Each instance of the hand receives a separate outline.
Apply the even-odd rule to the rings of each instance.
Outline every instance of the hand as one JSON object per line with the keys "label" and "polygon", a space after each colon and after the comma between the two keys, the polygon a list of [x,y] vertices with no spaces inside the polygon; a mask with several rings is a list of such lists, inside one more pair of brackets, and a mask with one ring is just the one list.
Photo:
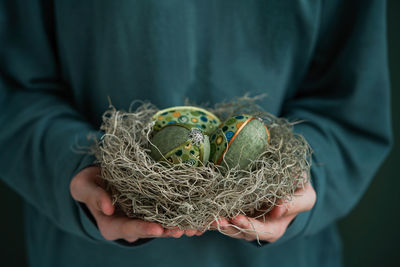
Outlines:
{"label": "hand", "polygon": [[99,177],[101,168],[93,166],[81,170],[72,180],[70,184],[70,190],[72,197],[76,200],[85,204],[96,220],[100,232],[106,240],[124,239],[129,242],[134,242],[140,238],[163,237],[173,237],[178,238],[185,234],[190,236],[203,234],[199,231],[193,230],[165,229],[160,224],[152,222],[148,222],[138,219],[133,219],[115,213],[115,208],[112,204],[110,195],[105,191],[103,182]]}
{"label": "hand", "polygon": [[[300,213],[312,209],[316,201],[316,193],[310,182],[303,187],[297,190],[291,202],[287,203],[280,203],[267,214],[264,217],[255,219],[241,215],[238,216],[229,221],[225,218],[219,218],[219,231],[224,234],[235,238],[244,239],[248,241],[252,241],[257,240],[257,231],[259,240],[271,242],[274,242],[284,235],[287,228],[294,218]],[[212,227],[214,228],[218,228],[217,222],[213,222]],[[245,230],[243,231],[239,230],[238,228]]]}

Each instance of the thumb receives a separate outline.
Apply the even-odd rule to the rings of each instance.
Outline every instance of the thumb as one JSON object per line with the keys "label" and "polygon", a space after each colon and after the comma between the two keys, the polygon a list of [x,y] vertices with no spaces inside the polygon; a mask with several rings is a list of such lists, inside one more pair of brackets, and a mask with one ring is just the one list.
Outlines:
{"label": "thumb", "polygon": [[77,174],[72,180],[70,184],[70,189],[72,197],[77,201],[85,203],[91,210],[94,209],[102,212],[106,215],[112,215],[114,212],[114,207],[112,204],[111,198],[107,192],[101,187],[101,183],[99,179],[100,169],[97,167],[92,166],[84,169]]}

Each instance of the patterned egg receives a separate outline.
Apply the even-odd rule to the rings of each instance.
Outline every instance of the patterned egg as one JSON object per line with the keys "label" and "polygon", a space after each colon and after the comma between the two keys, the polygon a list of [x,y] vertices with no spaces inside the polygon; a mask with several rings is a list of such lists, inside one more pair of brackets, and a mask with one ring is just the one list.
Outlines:
{"label": "patterned egg", "polygon": [[254,116],[242,114],[237,116],[231,117],[220,125],[211,136],[210,143],[210,160],[218,165],[222,164],[226,167],[231,168],[238,166],[239,169],[246,169],[250,162],[257,159],[264,151],[269,142],[270,136],[268,129],[265,125],[262,120]]}
{"label": "patterned egg", "polygon": [[203,134],[203,133],[199,128],[182,125],[167,125],[159,131],[155,133],[151,140],[150,149],[151,149],[150,156],[157,161],[167,161],[174,164],[180,163],[182,162],[194,166],[204,165],[209,160],[210,148],[209,140],[208,136]]}
{"label": "patterned egg", "polygon": [[220,120],[215,115],[208,111],[204,109],[196,107],[190,106],[178,106],[165,109],[158,112],[152,117],[155,122],[154,129],[156,131],[158,131],[170,124],[178,125],[183,124],[188,125],[192,127],[196,127],[202,130],[205,134],[209,135],[216,130],[219,124],[220,124]]}

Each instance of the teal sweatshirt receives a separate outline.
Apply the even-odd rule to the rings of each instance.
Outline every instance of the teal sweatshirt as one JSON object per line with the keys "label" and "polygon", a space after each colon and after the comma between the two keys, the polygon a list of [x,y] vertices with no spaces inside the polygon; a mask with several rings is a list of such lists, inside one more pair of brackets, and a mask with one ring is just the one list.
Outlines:
{"label": "teal sweatshirt", "polygon": [[[392,143],[389,108],[389,86],[386,41],[385,0],[329,0],[313,1],[291,0],[213,0],[84,0],[15,0],[0,2],[0,178],[25,199],[26,237],[29,263],[33,266],[265,266],[341,266],[341,243],[334,225],[336,221],[350,212],[360,198],[387,154]],[[317,193],[317,203],[311,211],[299,214],[280,240],[260,246],[253,242],[229,238],[213,230],[199,237],[144,239],[132,244],[120,240],[105,241],[88,211],[72,199],[69,190],[70,179],[81,169],[93,163],[93,157],[75,152],[76,145],[91,145],[86,137],[90,133],[100,134],[101,115],[108,107],[108,95],[117,109],[127,109],[133,100],[148,100],[162,108],[183,104],[187,97],[199,103],[208,102],[212,104],[246,94],[269,94],[260,103],[265,110],[281,117],[305,121],[294,126],[294,131],[303,135],[313,148],[312,182]]]}

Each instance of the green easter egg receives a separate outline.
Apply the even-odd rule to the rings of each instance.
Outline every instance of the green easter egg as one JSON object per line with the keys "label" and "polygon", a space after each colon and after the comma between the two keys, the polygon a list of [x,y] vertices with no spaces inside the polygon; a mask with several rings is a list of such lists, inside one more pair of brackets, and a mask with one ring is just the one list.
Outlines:
{"label": "green easter egg", "polygon": [[233,168],[237,166],[240,169],[246,169],[250,162],[257,159],[265,150],[266,145],[268,145],[270,136],[268,129],[263,122],[256,117],[246,114],[235,116],[230,118],[220,125],[211,136],[210,145],[210,160],[216,164],[222,164],[229,168]]}
{"label": "green easter egg", "polygon": [[204,133],[208,135],[215,131],[220,123],[220,121],[217,116],[206,110],[201,108],[190,106],[177,106],[161,110],[151,117],[155,121],[154,130],[158,131],[167,126],[171,124],[183,124],[187,125],[201,129]]}
{"label": "green easter egg", "polygon": [[191,128],[186,125],[169,125],[156,132],[151,140],[150,149],[151,150],[150,155],[155,161],[167,161],[174,164],[183,162],[193,166],[198,166],[209,161],[210,147],[208,136],[203,134],[202,131],[196,128]]}

